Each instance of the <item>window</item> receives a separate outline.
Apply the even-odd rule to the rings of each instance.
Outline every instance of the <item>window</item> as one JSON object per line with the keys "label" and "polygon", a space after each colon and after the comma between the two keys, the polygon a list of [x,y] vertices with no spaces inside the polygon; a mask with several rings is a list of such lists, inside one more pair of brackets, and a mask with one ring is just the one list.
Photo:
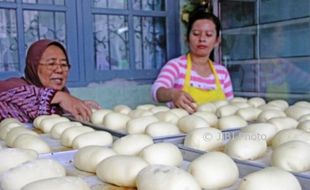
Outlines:
{"label": "window", "polygon": [[279,0],[226,0],[217,2],[223,27],[221,53],[220,57],[229,70],[231,74],[233,84],[236,94],[257,93],[277,93],[289,96],[293,94],[307,94],[310,90],[310,72],[310,0],[289,0],[285,1]]}
{"label": "window", "polygon": [[22,0],[0,0],[0,80],[13,76],[21,76],[23,72],[26,51],[30,44],[39,39],[46,38],[55,39],[63,43],[68,51],[70,63],[72,67],[69,77],[69,86],[76,86],[86,85],[90,82],[98,82],[118,78],[124,78],[139,81],[153,81],[162,65],[169,59],[176,56],[180,51],[178,44],[178,37],[176,29],[179,24],[178,19],[179,10],[171,7],[178,7],[179,1],[155,0],[146,1],[141,0]]}

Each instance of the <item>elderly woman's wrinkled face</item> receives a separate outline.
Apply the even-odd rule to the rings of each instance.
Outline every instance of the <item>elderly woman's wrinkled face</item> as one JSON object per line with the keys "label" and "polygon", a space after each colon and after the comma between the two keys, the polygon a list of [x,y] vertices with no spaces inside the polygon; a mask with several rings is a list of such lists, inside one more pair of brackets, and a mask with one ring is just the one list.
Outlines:
{"label": "elderly woman's wrinkled face", "polygon": [[67,59],[62,49],[55,45],[50,45],[44,52],[39,62],[38,69],[38,75],[43,86],[57,90],[62,90],[65,86],[67,81],[68,73],[70,67],[67,61]]}

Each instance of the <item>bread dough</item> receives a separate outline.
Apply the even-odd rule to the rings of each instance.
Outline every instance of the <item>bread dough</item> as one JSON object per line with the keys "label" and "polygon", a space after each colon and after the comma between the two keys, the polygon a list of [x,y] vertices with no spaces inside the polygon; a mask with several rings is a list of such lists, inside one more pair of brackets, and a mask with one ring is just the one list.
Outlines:
{"label": "bread dough", "polygon": [[179,120],[177,124],[179,128],[182,132],[187,133],[196,128],[210,127],[210,124],[208,123],[202,118],[198,116],[194,115],[187,115],[189,116],[185,116],[180,119]]}
{"label": "bread dough", "polygon": [[110,133],[103,131],[94,131],[90,132],[84,133],[78,136],[73,140],[72,145],[73,149],[80,149],[80,148],[88,146],[93,145],[107,146],[112,145],[113,139],[112,135]]}
{"label": "bread dough", "polygon": [[216,113],[217,117],[221,118],[222,117],[233,115],[239,110],[239,108],[235,106],[231,105],[225,105],[217,109]]}
{"label": "bread dough", "polygon": [[160,112],[169,111],[170,109],[168,107],[164,106],[157,106],[152,108],[151,107],[150,111],[155,114]]}
{"label": "bread dough", "polygon": [[222,189],[231,186],[236,182],[239,177],[239,173],[238,168],[234,161],[230,157],[225,154],[221,152],[210,152],[204,154],[192,161],[189,167],[189,171],[194,177],[198,182],[202,188],[209,189]]}
{"label": "bread dough", "polygon": [[259,114],[263,111],[257,108],[251,107],[247,107],[249,108],[245,108],[239,109],[236,114],[237,115],[238,115],[242,118],[247,121],[256,121],[259,115]]}
{"label": "bread dough", "polygon": [[209,124],[211,125],[209,126],[216,127],[217,127],[218,118],[217,117],[214,113],[206,112],[207,111],[201,112],[203,111],[199,111],[194,113],[193,114],[193,115],[198,116],[202,118]]}
{"label": "bread dough", "polygon": [[30,130],[25,128],[26,127],[18,127],[11,129],[7,134],[6,139],[5,137],[5,142],[9,147],[13,147],[14,142],[18,136],[22,135],[23,134],[30,134],[36,136],[40,136],[35,132]]}
{"label": "bread dough", "polygon": [[277,147],[273,150],[271,158],[272,162],[272,166],[278,167],[291,172],[302,172],[309,171],[310,169],[310,145],[304,142],[300,141],[290,141],[285,143],[284,143]]}
{"label": "bread dough", "polygon": [[132,110],[129,106],[125,105],[117,105],[115,106],[114,106],[113,110],[116,112],[124,114],[126,114],[126,115],[130,113]]}
{"label": "bread dough", "polygon": [[170,111],[162,111],[164,112],[159,112],[153,115],[156,117],[161,121],[165,122],[169,122],[173,124],[177,124],[177,123],[179,119],[179,117],[174,113]]}
{"label": "bread dough", "polygon": [[143,159],[137,156],[121,155],[116,155],[105,159],[98,164],[96,172],[97,177],[103,181],[109,183],[117,185],[123,187],[136,187],[136,178],[139,172],[148,165]]}
{"label": "bread dough", "polygon": [[10,123],[5,123],[4,125],[0,127],[0,138],[3,140],[5,140],[6,137],[8,132],[12,129],[18,127],[23,127],[25,126],[21,123],[17,122],[8,122]]}
{"label": "bread dough", "polygon": [[126,125],[127,123],[131,118],[128,116],[124,114],[113,112],[107,114],[106,115],[103,120],[103,123],[104,127],[110,129],[115,130],[119,130],[126,129]]}
{"label": "bread dough", "polygon": [[118,139],[114,141],[112,147],[117,153],[127,155],[135,155],[139,154],[140,151],[147,146],[153,144],[153,141],[151,137],[147,135],[143,134],[131,134]]}
{"label": "bread dough", "polygon": [[57,190],[90,190],[90,188],[86,182],[84,182],[82,178],[73,176],[67,176],[63,177],[58,177],[45,179],[33,182],[28,184],[24,186],[21,190]]}
{"label": "bread dough", "polygon": [[248,103],[253,106],[256,107],[258,107],[267,103],[266,102],[263,98],[258,97],[254,97],[249,99],[248,98]]}
{"label": "bread dough", "polygon": [[137,188],[140,190],[201,190],[198,183],[197,182],[190,174],[182,169],[179,168],[174,166],[156,165],[150,165],[142,170],[138,175],[137,180]]}
{"label": "bread dough", "polygon": [[93,146],[82,147],[84,148],[79,149],[77,153],[74,156],[73,162],[74,166],[80,170],[84,171],[89,172],[95,173],[96,171],[97,165],[103,160],[111,156],[116,155],[116,152],[110,148],[99,146],[91,145]]}
{"label": "bread dough", "polygon": [[169,110],[171,111],[171,112],[175,114],[180,118],[184,117],[185,116],[189,115],[189,114],[186,110],[179,108],[173,108]]}
{"label": "bread dough", "polygon": [[145,133],[151,136],[152,137],[156,137],[171,136],[181,134],[181,133],[178,127],[174,124],[167,122],[156,122],[148,125],[145,130]]}
{"label": "bread dough", "polygon": [[247,122],[239,116],[235,115],[233,115],[229,116],[223,117],[218,120],[218,128],[221,130],[235,129],[242,128],[246,126],[247,126]]}
{"label": "bread dough", "polygon": [[305,107],[296,105],[292,106],[291,106],[285,110],[286,115],[293,118],[297,120],[300,120],[298,119],[305,115],[310,114],[310,109],[309,107]]}
{"label": "bread dough", "polygon": [[216,105],[212,103],[204,103],[206,104],[202,104],[197,107],[197,111],[202,112],[206,112],[215,113],[217,109]]}
{"label": "bread dough", "polygon": [[146,161],[150,164],[157,164],[175,166],[179,166],[182,164],[183,158],[181,151],[179,150],[177,146],[171,143],[156,143],[158,144],[153,144],[146,147],[141,151],[139,155]]}
{"label": "bread dough", "polygon": [[256,134],[260,135],[266,139],[268,145],[269,144],[271,143],[271,140],[276,134],[278,132],[277,127],[269,123],[252,123],[245,127],[240,130],[240,132],[245,133],[258,133]]}
{"label": "bread dough", "polygon": [[299,122],[298,126],[297,127],[297,128],[302,130],[306,132],[310,132],[310,120],[304,120],[306,121]]}
{"label": "bread dough", "polygon": [[81,126],[83,125],[79,122],[65,121],[66,122],[61,122],[54,125],[53,126],[50,131],[50,136],[56,139],[59,139],[64,131],[65,129],[76,126]]}
{"label": "bread dough", "polygon": [[78,136],[85,133],[94,131],[94,129],[89,127],[83,126],[77,126],[73,127],[70,128],[66,129],[65,129],[61,136],[60,140],[62,145],[68,147],[72,147],[73,140]]}
{"label": "bread dough", "polygon": [[1,149],[0,152],[0,174],[1,174],[9,169],[17,166],[22,163],[32,160],[34,160],[38,157],[38,153],[32,150],[23,149],[17,148],[7,148],[5,149]]}
{"label": "bread dough", "polygon": [[30,161],[20,165],[7,171],[7,172],[3,173],[0,179],[0,183],[2,190],[18,190],[20,189],[25,185],[29,183],[43,179],[45,179],[55,177],[61,177],[66,175],[66,173],[65,169],[61,164],[54,160],[50,159],[38,159],[36,160]]}
{"label": "bread dough", "polygon": [[279,168],[273,167],[268,167],[263,169],[256,172],[251,173],[244,177],[241,182],[238,190],[302,190],[301,186],[298,181],[296,177],[292,174]]}
{"label": "bread dough", "polygon": [[276,125],[277,131],[280,131],[284,129],[296,128],[298,124],[298,123],[295,119],[288,117],[274,117],[276,118],[272,118],[267,121],[269,123],[273,124],[275,127]]}
{"label": "bread dough", "polygon": [[48,118],[61,117],[57,114],[53,114],[49,115],[41,115],[36,117],[33,122],[33,126],[36,128],[39,128],[40,124],[41,126],[41,121],[46,118]]}
{"label": "bread dough", "polygon": [[107,114],[112,112],[112,110],[104,109],[100,109],[98,110],[94,110],[96,111],[92,112],[91,119],[90,119],[93,124],[96,124],[103,125],[103,122],[104,118]]}
{"label": "bread dough", "polygon": [[188,147],[199,150],[204,151],[218,150],[219,149],[223,146],[223,142],[222,133],[221,131],[215,128],[205,127],[207,128],[198,128],[193,130],[187,134],[184,141],[184,145],[187,147]]}
{"label": "bread dough", "polygon": [[272,146],[273,149],[286,142],[292,141],[295,140],[299,140],[307,143],[310,144],[310,134],[299,129],[286,129],[277,133],[273,138],[271,142]]}
{"label": "bread dough", "polygon": [[289,104],[284,100],[273,100],[269,102],[268,101],[268,105],[270,105],[280,108],[282,110],[284,110],[288,108],[289,106]]}
{"label": "bread dough", "polygon": [[155,116],[144,116],[146,117],[141,117],[132,119],[127,122],[126,127],[128,134],[141,134],[145,132],[145,128],[150,124],[159,121]]}
{"label": "bread dough", "polygon": [[42,153],[46,153],[51,152],[51,149],[48,144],[39,137],[31,134],[23,134],[19,136],[18,136],[14,142],[13,145],[13,147],[19,148],[30,149],[35,151],[40,154]]}
{"label": "bread dough", "polygon": [[269,119],[279,117],[286,117],[286,115],[283,111],[277,110],[265,110],[261,112],[258,116],[257,121],[260,122],[267,122]]}
{"label": "bread dough", "polygon": [[62,122],[69,121],[69,119],[64,117],[48,117],[50,118],[46,118],[42,119],[38,128],[45,133],[49,133],[53,126],[58,123]]}

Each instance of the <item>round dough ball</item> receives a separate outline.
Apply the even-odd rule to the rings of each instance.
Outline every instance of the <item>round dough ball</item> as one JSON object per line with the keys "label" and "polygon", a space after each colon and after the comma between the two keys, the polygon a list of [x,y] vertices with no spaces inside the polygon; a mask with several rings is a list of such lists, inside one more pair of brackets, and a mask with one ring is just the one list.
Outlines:
{"label": "round dough ball", "polygon": [[8,122],[10,123],[5,123],[0,129],[0,139],[5,140],[6,137],[9,131],[14,128],[18,127],[22,127],[26,128],[25,127],[22,123],[12,122]]}
{"label": "round dough ball", "polygon": [[236,107],[239,109],[251,107],[253,107],[253,106],[245,102],[233,102],[229,104]]}
{"label": "round dough ball", "polygon": [[295,103],[294,106],[298,106],[308,108],[310,108],[310,102],[306,101],[299,101]]}
{"label": "round dough ball", "polygon": [[247,101],[247,98],[239,97],[235,97],[233,98],[228,102],[232,103],[237,102],[247,103],[248,99]]}
{"label": "round dough ball", "polygon": [[300,120],[298,119],[305,115],[310,114],[310,108],[301,106],[293,105],[295,106],[291,106],[285,110],[286,115],[293,118],[297,120]]}
{"label": "round dough ball", "polygon": [[152,116],[153,114],[151,111],[142,109],[137,109],[132,111],[127,115],[130,116],[132,118],[138,118],[148,116]]}
{"label": "round dough ball", "polygon": [[143,134],[131,134],[115,140],[112,146],[115,151],[120,154],[127,155],[138,155],[141,150],[147,146],[153,144],[153,141],[151,137],[147,135]]}
{"label": "round dough ball", "polygon": [[248,103],[253,106],[256,107],[258,107],[267,103],[266,102],[263,98],[258,97],[254,97],[249,99],[248,98]]}
{"label": "round dough ball", "polygon": [[169,111],[170,109],[168,107],[164,106],[157,106],[155,107],[150,109],[151,112],[155,114],[156,113],[160,112]]}
{"label": "round dough ball", "polygon": [[60,138],[65,129],[76,126],[83,126],[80,122],[64,121],[66,122],[61,122],[54,125],[53,126],[51,130],[50,129],[50,134],[53,138],[58,139]]}
{"label": "round dough ball", "polygon": [[307,143],[310,144],[310,134],[299,129],[286,129],[277,133],[272,140],[272,147],[273,149],[277,147],[286,142],[297,140],[299,140]]}
{"label": "round dough ball", "polygon": [[207,112],[203,112],[199,111],[194,113],[193,114],[193,115],[198,116],[202,118],[209,124],[211,125],[209,126],[216,127],[217,127],[218,118],[217,117],[214,113]]}
{"label": "round dough ball", "polygon": [[187,147],[188,147],[199,150],[204,151],[218,150],[219,149],[223,146],[223,142],[222,133],[221,131],[215,128],[205,127],[207,128],[198,128],[193,130],[187,134],[184,141],[184,145]]}
{"label": "round dough ball", "polygon": [[27,184],[36,181],[43,179],[45,179],[55,177],[61,177],[66,175],[66,173],[65,169],[61,164],[54,160],[50,159],[38,159],[36,160],[30,161],[20,165],[7,171],[7,172],[3,173],[0,179],[0,182],[2,190],[18,190],[20,189]]}
{"label": "round dough ball", "polygon": [[150,165],[142,170],[138,175],[137,180],[137,188],[140,190],[165,190],[163,189],[172,190],[201,190],[196,180],[187,172],[182,169],[178,168],[174,166],[156,165]]}
{"label": "round dough ball", "polygon": [[159,112],[153,115],[159,119],[159,121],[165,122],[169,122],[173,124],[177,124],[177,123],[179,119],[179,117],[177,115],[170,111],[162,111],[164,112]]}
{"label": "round dough ball", "polygon": [[139,172],[148,165],[143,159],[137,156],[121,155],[116,155],[105,159],[99,163],[96,170],[96,174],[98,178],[105,182],[117,185],[123,187],[136,187],[136,178]]}
{"label": "round dough ball", "polygon": [[154,104],[142,104],[144,105],[139,105],[135,108],[138,109],[145,110],[149,110],[157,106],[153,105]]}
{"label": "round dough ball", "polygon": [[238,190],[285,190],[283,189],[290,190],[302,190],[302,189],[296,177],[292,174],[279,168],[273,167],[268,167],[263,169],[256,172],[251,173],[244,177],[241,182]]}
{"label": "round dough ball", "polygon": [[141,117],[132,119],[127,122],[126,127],[128,134],[140,134],[145,132],[145,128],[150,124],[159,121],[155,116],[144,116],[146,117]]}
{"label": "round dough ball", "polygon": [[228,100],[220,100],[212,102],[216,107],[216,109],[219,109],[221,107],[229,104]]}
{"label": "round dough ball", "polygon": [[304,142],[300,141],[290,141],[285,143],[284,143],[277,147],[273,150],[271,158],[272,162],[272,166],[278,167],[291,172],[302,172],[309,171],[310,169],[310,145]]}
{"label": "round dough ball", "polygon": [[104,109],[100,109],[98,110],[97,110],[93,112],[92,113],[91,117],[90,119],[91,123],[95,124],[102,125],[103,123],[104,118],[107,114],[112,112],[112,110]]}
{"label": "round dough ball", "polygon": [[41,115],[35,118],[33,122],[33,126],[36,128],[40,128],[38,127],[40,126],[43,119],[48,118],[61,117],[57,114],[52,114],[50,115]]}
{"label": "round dough ball", "polygon": [[286,115],[283,111],[275,110],[265,110],[261,112],[258,116],[257,121],[262,122],[267,122],[269,119],[279,117],[286,117]]}
{"label": "round dough ball", "polygon": [[150,164],[157,164],[175,166],[179,166],[182,164],[183,158],[181,151],[179,150],[177,146],[171,143],[156,143],[158,144],[153,144],[146,147],[141,151],[139,155],[146,161]]}
{"label": "round dough ball", "polygon": [[40,136],[35,132],[30,130],[23,127],[18,127],[11,129],[7,134],[6,139],[5,137],[5,142],[9,147],[13,147],[14,142],[18,136],[19,136],[23,134],[28,134],[36,136]]}
{"label": "round dough ball", "polygon": [[8,148],[4,149],[1,149],[0,152],[0,174],[2,174],[2,173],[23,163],[28,161],[37,159],[38,157],[38,153],[32,150],[23,149],[15,148]]}
{"label": "round dough ball", "polygon": [[189,116],[185,116],[180,119],[179,120],[177,124],[179,128],[182,132],[187,133],[196,128],[210,127],[210,125],[202,118],[198,116],[194,115],[187,115]]}
{"label": "round dough ball", "polygon": [[114,111],[119,113],[127,115],[128,114],[133,110],[128,106],[126,105],[116,105],[113,109]]}
{"label": "round dough ball", "polygon": [[49,133],[53,126],[58,123],[62,122],[69,121],[69,119],[64,117],[51,117],[53,118],[48,117],[50,118],[45,118],[40,122],[39,129],[45,133]]}
{"label": "round dough ball", "polygon": [[208,112],[215,113],[217,109],[216,105],[212,103],[204,103],[206,104],[202,104],[197,107],[197,111],[204,112]]}
{"label": "round dough ball", "polygon": [[194,177],[198,182],[201,187],[207,189],[220,189],[228,187],[232,185],[236,182],[239,177],[239,172],[237,166],[231,158],[225,154],[221,152],[210,152],[206,153],[192,161],[189,167],[189,171]]}
{"label": "round dough ball", "polygon": [[308,120],[310,120],[310,114],[308,114],[301,116],[298,120],[298,122],[302,122]]}
{"label": "round dough ball", "polygon": [[170,110],[171,112],[175,114],[180,118],[181,118],[190,114],[185,110],[180,108],[174,108]]}
{"label": "round dough ball", "polygon": [[225,105],[217,109],[216,113],[217,117],[221,118],[222,117],[233,115],[239,110],[239,108],[235,106],[231,105]]}
{"label": "round dough ball", "polygon": [[99,146],[88,146],[80,149],[77,152],[74,156],[73,162],[74,166],[80,170],[84,171],[89,172],[95,173],[96,171],[97,165],[103,160],[111,156],[116,155],[116,152],[110,148]]}
{"label": "round dough ball", "polygon": [[254,107],[250,107],[246,108],[243,108],[238,110],[236,114],[237,115],[244,119],[244,120],[249,121],[253,121],[257,120],[257,119],[259,115],[259,114],[263,111],[259,109]]}
{"label": "round dough ball", "polygon": [[270,105],[280,108],[282,110],[284,110],[288,108],[289,106],[289,104],[284,100],[273,100],[269,102],[268,101],[268,105]]}
{"label": "round dough ball", "polygon": [[30,149],[35,151],[40,154],[43,153],[47,153],[51,152],[51,149],[48,144],[39,137],[31,134],[23,134],[19,136],[18,136],[14,142],[13,145],[13,147],[19,148]]}
{"label": "round dough ball", "polygon": [[84,180],[79,177],[71,176],[67,176],[63,177],[58,177],[45,179],[36,181],[28,184],[24,186],[21,190],[56,190],[54,189],[61,190],[90,190],[90,188],[87,183],[83,181]]}
{"label": "round dough ball", "polygon": [[230,157],[241,160],[254,160],[258,158],[263,156],[266,153],[267,149],[267,143],[263,136],[260,135],[255,133],[239,133],[239,136],[236,137],[230,140],[225,146],[224,152],[230,156]]}
{"label": "round dough ball", "polygon": [[68,147],[72,147],[73,140],[78,136],[85,133],[94,131],[94,129],[89,127],[81,126],[76,126],[74,127],[73,127],[65,129],[61,136],[60,140],[62,145]]}
{"label": "round dough ball", "polygon": [[181,133],[178,127],[174,124],[166,122],[155,122],[150,124],[146,127],[145,132],[146,134],[151,136],[152,137],[156,137],[171,136],[181,134]]}
{"label": "round dough ball", "polygon": [[7,118],[3,119],[0,123],[0,128],[1,128],[6,125],[10,123],[20,123],[21,125],[21,123],[18,119],[14,118]]}
{"label": "round dough ball", "polygon": [[269,123],[252,123],[254,124],[249,124],[249,125],[245,127],[240,130],[241,133],[255,133],[265,137],[266,140],[268,144],[271,143],[271,140],[276,134],[278,132],[277,127]]}
{"label": "round dough ball", "polygon": [[130,117],[124,114],[113,112],[109,113],[104,117],[103,123],[104,127],[109,129],[116,130],[121,130],[126,128],[126,125],[129,120],[130,120]]}
{"label": "round dough ball", "polygon": [[220,118],[218,122],[218,128],[223,131],[223,130],[227,130],[232,129],[242,128],[246,126],[247,126],[247,122],[239,116],[235,115],[230,115],[232,116],[228,116]]}
{"label": "round dough ball", "polygon": [[306,121],[299,122],[298,127],[297,125],[297,129],[300,129],[306,132],[310,132],[310,120],[304,120]]}
{"label": "round dough ball", "polygon": [[80,148],[92,145],[98,145],[105,146],[112,145],[113,139],[112,135],[110,133],[103,131],[94,131],[90,132],[84,133],[78,136],[73,140],[72,145],[73,149],[80,149]]}
{"label": "round dough ball", "polygon": [[267,121],[267,122],[272,124],[277,127],[277,131],[280,131],[284,129],[295,128],[297,127],[298,123],[295,119],[288,117],[274,117],[276,118],[272,118]]}

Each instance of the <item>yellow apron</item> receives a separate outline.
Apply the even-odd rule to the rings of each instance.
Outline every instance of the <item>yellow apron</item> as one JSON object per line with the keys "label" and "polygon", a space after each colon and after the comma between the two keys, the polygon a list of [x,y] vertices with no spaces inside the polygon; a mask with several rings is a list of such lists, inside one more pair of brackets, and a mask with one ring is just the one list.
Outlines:
{"label": "yellow apron", "polygon": [[216,88],[211,90],[206,90],[197,88],[190,85],[191,76],[192,64],[190,54],[188,54],[187,57],[187,65],[185,79],[183,90],[184,91],[190,94],[191,96],[195,101],[198,105],[209,102],[214,101],[220,100],[224,100],[227,98],[226,97],[223,91],[215,69],[211,60],[207,61],[215,78]]}

